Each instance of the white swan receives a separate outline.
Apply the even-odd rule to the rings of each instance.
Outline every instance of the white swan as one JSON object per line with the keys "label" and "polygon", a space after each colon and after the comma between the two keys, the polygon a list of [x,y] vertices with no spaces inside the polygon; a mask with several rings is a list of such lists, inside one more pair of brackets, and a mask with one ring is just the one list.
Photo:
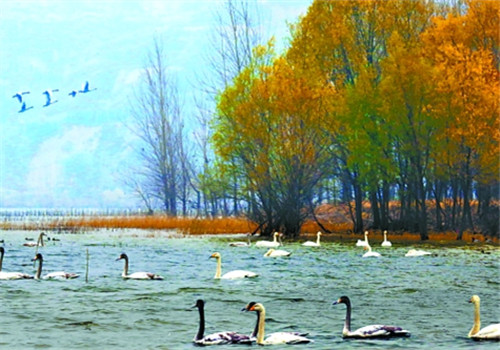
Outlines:
{"label": "white swan", "polygon": [[80,93],[87,93],[92,91],[97,90],[97,88],[89,89],[89,82],[87,81],[83,84],[82,85],[82,90],[79,90]]}
{"label": "white swan", "polygon": [[368,245],[364,247],[364,250],[369,250],[365,253],[364,253],[362,257],[366,258],[367,257],[381,257],[381,254],[377,252],[373,252],[371,247],[368,243]]}
{"label": "white swan", "polygon": [[29,110],[34,108],[33,106],[27,107],[26,108],[26,104],[27,103],[23,102],[22,103],[21,109],[17,112],[19,113],[23,113]]}
{"label": "white swan", "polygon": [[320,247],[320,237],[322,234],[319,230],[317,233],[317,238],[316,242],[311,241],[307,241],[302,244],[303,246],[314,247]]}
{"label": "white swan", "polygon": [[392,243],[391,242],[387,240],[387,230],[384,230],[383,235],[384,233],[384,240],[381,244],[382,247],[391,247],[392,245]]}
{"label": "white swan", "polygon": [[280,246],[281,244],[281,243],[277,241],[279,234],[278,232],[274,232],[273,237],[273,241],[260,241],[256,242],[256,246],[259,247],[266,247],[275,248]]}
{"label": "white swan", "polygon": [[[68,273],[64,271],[56,271],[58,272],[53,272],[48,274],[43,277],[43,279],[71,279],[78,278],[79,274],[72,273]],[[36,274],[35,275],[35,279],[40,279],[41,277],[42,268],[43,262],[43,258],[42,254],[38,253],[32,261],[38,261],[39,263]]]}
{"label": "white swan", "polygon": [[250,271],[242,270],[236,270],[228,272],[221,276],[221,256],[219,252],[215,252],[209,257],[211,258],[215,258],[217,262],[216,272],[214,278],[217,279],[230,279],[247,278],[256,277],[259,276],[255,273]]}
{"label": "white swan", "polygon": [[123,253],[115,260],[117,261],[123,259],[125,260],[124,267],[122,274],[122,278],[125,279],[147,280],[163,280],[163,277],[159,275],[148,272],[136,272],[129,275],[128,273],[128,269],[129,261],[128,256],[124,253]]}
{"label": "white swan", "polygon": [[199,314],[199,326],[198,331],[193,340],[194,343],[198,345],[210,345],[233,344],[238,343],[251,344],[252,340],[250,336],[230,331],[217,332],[204,336],[205,325],[204,306],[205,302],[199,298],[193,308],[198,308]]}
{"label": "white swan", "polygon": [[229,246],[236,247],[250,247],[251,245],[250,237],[251,235],[249,233],[245,236],[247,236],[247,242],[240,242],[242,241],[236,242],[231,242],[230,241]]}
{"label": "white swan", "polygon": [[30,247],[35,247],[39,246],[43,247],[44,245],[43,237],[47,235],[43,232],[41,232],[38,237],[37,242],[32,241],[23,243],[23,246]]}
{"label": "white swan", "polygon": [[5,248],[1,247],[0,246],[0,280],[7,280],[28,279],[32,279],[35,277],[30,275],[19,272],[7,272],[1,271],[2,270],[3,260],[5,252]]}
{"label": "white swan", "polygon": [[23,102],[23,98],[22,96],[27,94],[31,94],[30,93],[29,91],[26,91],[22,92],[18,92],[11,97],[14,98],[18,99],[19,103],[22,103]]}
{"label": "white swan", "polygon": [[265,319],[266,311],[263,305],[259,303],[254,302],[250,302],[242,311],[255,311],[257,314],[257,322],[258,322],[256,335],[257,339],[257,344],[260,345],[285,344],[293,344],[308,343],[313,342],[312,340],[293,332],[279,332],[271,333],[265,340]]}
{"label": "white swan", "polygon": [[395,326],[379,325],[371,325],[360,328],[354,331],[351,331],[351,306],[350,299],[346,296],[341,296],[337,301],[333,302],[333,305],[341,304],[342,303],[346,305],[346,316],[342,334],[344,338],[381,338],[402,337],[406,337],[410,336],[410,332],[400,327]]}
{"label": "white swan", "polygon": [[500,324],[492,324],[482,329],[479,327],[481,326],[480,321],[480,299],[478,295],[473,295],[469,301],[469,303],[474,303],[474,322],[473,326],[468,335],[468,337],[477,340],[500,340]]}
{"label": "white swan", "polygon": [[416,257],[420,256],[431,255],[431,253],[426,251],[413,249],[410,249],[405,255],[405,257]]}
{"label": "white swan", "polygon": [[264,254],[264,257],[281,257],[290,256],[291,254],[292,253],[285,250],[282,250],[271,248]]}
{"label": "white swan", "polygon": [[365,247],[366,246],[369,244],[368,241],[368,231],[365,231],[364,234],[364,240],[359,240],[358,238],[356,245],[357,246]]}

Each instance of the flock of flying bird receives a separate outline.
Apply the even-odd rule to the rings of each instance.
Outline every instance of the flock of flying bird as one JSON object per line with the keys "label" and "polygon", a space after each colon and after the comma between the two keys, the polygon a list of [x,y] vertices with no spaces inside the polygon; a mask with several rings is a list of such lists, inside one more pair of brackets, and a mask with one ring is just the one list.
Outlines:
{"label": "flock of flying bird", "polygon": [[[17,113],[22,113],[34,108],[33,106],[27,106],[24,96],[30,94],[30,91],[21,91],[13,95],[12,98],[15,98],[21,104],[21,108]],[[43,107],[47,107],[57,102],[54,98],[54,93],[59,91],[59,89],[46,89],[42,94],[46,96],[46,101]],[[67,95],[74,97],[79,93],[88,93],[97,89],[98,88],[90,88],[87,80],[82,86],[81,90],[73,90]]]}
{"label": "flock of flying bird", "polygon": [[[265,325],[266,309],[262,303],[250,302],[241,311],[256,311],[257,319],[255,327],[251,335],[230,331],[217,332],[204,336],[205,327],[204,300],[198,299],[193,308],[197,308],[199,312],[199,328],[192,342],[198,345],[243,344],[256,343],[260,345],[309,343],[314,341],[306,337],[308,333],[294,332],[276,332],[265,335]],[[410,337],[410,332],[399,326],[385,325],[378,324],[365,326],[353,331],[351,329],[351,302],[348,296],[342,296],[337,300],[332,305],[342,304],[346,305],[346,315],[342,334],[344,338],[368,339],[379,338]],[[467,337],[477,340],[500,340],[500,324],[493,324],[481,329],[480,324],[480,297],[474,294],[469,301],[474,305],[474,324]],[[38,267],[35,276],[28,275],[20,272],[2,272],[2,265],[5,252],[4,248],[0,246],[0,280],[27,279],[40,279],[42,274],[43,255],[37,252],[32,261],[38,261]],[[290,256],[289,252],[277,248],[282,245],[281,238],[282,234],[275,232],[272,241],[263,240],[256,242],[255,246],[270,248],[263,256],[270,257]],[[244,270],[235,270],[222,275],[221,270],[221,255],[218,251],[209,256],[217,260],[215,279],[232,279],[258,277],[256,273]],[[124,260],[124,268],[122,274],[122,279],[153,280],[163,280],[162,276],[148,272],[142,272],[128,273],[129,257],[123,252],[116,260]],[[78,274],[59,271],[46,274],[42,279],[73,279],[79,277]],[[372,251],[367,238],[369,232],[365,231],[365,240],[358,240],[355,246],[361,246],[368,250],[362,257],[380,257],[381,255]],[[39,236],[37,242],[25,242],[25,246],[35,247],[44,246],[43,236],[47,236],[42,232]],[[321,232],[318,232],[316,241],[306,241],[302,245],[308,247],[320,247]],[[232,242],[228,245],[235,247],[247,247],[251,245],[249,234],[247,242]],[[428,252],[410,250],[406,256],[422,256],[432,254]],[[387,240],[387,233],[385,230],[382,247],[392,247],[391,242]]]}

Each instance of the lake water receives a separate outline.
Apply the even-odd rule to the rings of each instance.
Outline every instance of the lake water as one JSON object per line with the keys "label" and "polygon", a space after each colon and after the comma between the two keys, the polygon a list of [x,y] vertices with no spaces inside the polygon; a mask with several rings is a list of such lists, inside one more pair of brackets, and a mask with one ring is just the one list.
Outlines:
{"label": "lake water", "polygon": [[[380,242],[372,242],[373,249],[383,254],[382,258],[362,258],[363,250],[352,243],[343,244],[324,242],[321,248],[306,248],[297,243],[285,243],[284,249],[293,252],[290,258],[263,258],[266,248],[236,248],[227,246],[230,240],[243,240],[242,236],[208,237],[180,237],[153,231],[120,230],[116,231],[96,231],[80,234],[48,234],[61,240],[38,249],[44,256],[43,274],[58,270],[80,273],[80,279],[64,281],[30,280],[0,281],[0,349],[193,349],[192,340],[198,328],[198,313],[191,307],[199,297],[205,300],[206,334],[217,331],[228,330],[250,333],[255,323],[256,314],[239,311],[250,301],[263,302],[267,312],[266,331],[295,330],[307,332],[314,343],[294,347],[315,349],[499,349],[499,343],[474,342],[466,337],[473,323],[473,306],[467,302],[474,293],[480,295],[482,326],[500,322],[500,249],[491,247],[453,247],[420,246],[436,255],[417,258],[404,257],[410,246],[379,247]],[[343,340],[341,335],[345,314],[345,305],[332,306],[332,302],[342,295],[348,295],[353,305],[352,329],[376,323],[399,325],[411,331],[411,338],[387,340]],[[36,248],[22,247],[26,237],[36,238],[38,232],[18,231],[0,231],[0,238],[5,240],[4,271],[18,271],[34,274],[32,259]],[[222,273],[237,269],[251,270],[260,274],[258,278],[241,280],[213,280],[217,261],[208,258],[215,250],[222,254]],[[130,272],[147,271],[161,274],[165,279],[161,281],[122,280],[123,261],[114,261],[123,251],[130,257]],[[85,282],[86,249],[89,253],[89,283]],[[224,345],[216,348],[229,349],[236,345]],[[274,346],[278,350],[289,346]]]}

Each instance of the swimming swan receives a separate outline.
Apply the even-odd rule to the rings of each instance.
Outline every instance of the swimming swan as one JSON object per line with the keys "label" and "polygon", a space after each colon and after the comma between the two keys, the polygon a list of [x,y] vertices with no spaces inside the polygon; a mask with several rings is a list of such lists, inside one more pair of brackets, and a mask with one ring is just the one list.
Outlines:
{"label": "swimming swan", "polygon": [[43,232],[42,231],[39,235],[37,242],[32,241],[23,243],[23,246],[30,247],[35,247],[39,246],[43,247],[44,245],[43,237],[47,235]]}
{"label": "swimming swan", "polygon": [[147,272],[136,272],[129,275],[128,272],[128,267],[129,263],[128,256],[124,253],[123,253],[115,260],[117,261],[123,259],[125,260],[124,267],[122,274],[122,278],[125,279],[147,280],[163,280],[163,277],[159,275]]}
{"label": "swimming swan", "polygon": [[264,257],[286,257],[291,255],[291,252],[288,252],[288,251],[271,248],[264,254]]}
{"label": "swimming swan", "polygon": [[27,279],[32,279],[35,277],[33,276],[18,272],[7,272],[1,271],[2,269],[3,260],[5,252],[5,249],[2,247],[0,247],[0,280],[6,280]]}
{"label": "swimming swan", "polygon": [[420,256],[431,255],[431,253],[426,251],[413,249],[410,249],[405,255],[405,257],[416,257]]}
{"label": "swimming swan", "polygon": [[244,343],[248,344],[252,343],[252,339],[247,335],[229,331],[218,332],[214,333],[204,336],[205,325],[204,308],[205,303],[202,299],[198,299],[196,303],[192,308],[198,308],[199,314],[199,327],[198,331],[193,340],[194,343],[198,345],[218,345],[225,344]]}
{"label": "swimming swan", "polygon": [[368,243],[368,245],[364,247],[364,250],[368,250],[362,257],[366,258],[367,257],[381,257],[381,254],[377,252],[373,252],[371,247]]}
{"label": "swimming swan", "polygon": [[364,240],[359,240],[358,238],[356,245],[357,246],[365,247],[366,246],[369,244],[368,241],[368,231],[365,231],[364,234]]}
{"label": "swimming swan", "polygon": [[346,296],[341,296],[337,301],[333,302],[333,305],[341,304],[342,303],[346,305],[346,316],[344,326],[342,333],[344,338],[380,338],[403,337],[408,337],[411,335],[409,331],[405,330],[400,327],[395,326],[377,325],[371,325],[360,328],[354,331],[351,331],[351,306],[350,299]]}
{"label": "swimming swan", "polygon": [[317,233],[317,238],[316,242],[311,241],[307,241],[302,244],[303,246],[316,247],[320,247],[320,237],[322,234],[319,230]]}
{"label": "swimming swan", "polygon": [[265,318],[266,312],[264,307],[261,303],[251,302],[244,307],[241,311],[255,311],[257,314],[257,319],[258,325],[256,334],[258,346],[259,345],[286,344],[296,344],[313,342],[312,340],[298,334],[294,332],[277,332],[270,334],[265,340]]}
{"label": "swimming swan", "polygon": [[210,258],[214,258],[217,260],[217,264],[216,271],[214,278],[217,279],[230,279],[247,278],[255,277],[259,276],[255,273],[250,271],[242,270],[236,270],[228,272],[221,276],[221,256],[219,252],[214,252],[210,257]]}
{"label": "swimming swan", "polygon": [[473,295],[469,301],[469,303],[474,303],[474,322],[473,326],[468,335],[468,337],[477,340],[500,340],[500,324],[492,324],[480,330],[481,323],[480,325],[480,299],[478,295]]}
{"label": "swimming swan", "polygon": [[391,247],[392,245],[392,243],[391,242],[387,240],[387,230],[384,230],[384,240],[381,244],[382,247]]}
{"label": "swimming swan", "polygon": [[[80,276],[77,274],[73,273],[69,273],[62,271],[56,271],[58,272],[53,272],[48,274],[43,277],[43,279],[72,279],[77,278]],[[39,263],[36,274],[35,275],[35,279],[40,279],[41,277],[42,268],[43,262],[43,258],[42,254],[38,253],[37,253],[35,257],[32,261],[38,261]]]}
{"label": "swimming swan", "polygon": [[236,247],[250,247],[251,245],[250,235],[249,233],[245,236],[247,236],[247,242],[231,242],[230,241],[229,246]]}
{"label": "swimming swan", "polygon": [[275,248],[280,246],[281,244],[277,240],[279,234],[278,232],[274,232],[273,237],[273,241],[258,241],[256,244],[257,247],[266,247]]}

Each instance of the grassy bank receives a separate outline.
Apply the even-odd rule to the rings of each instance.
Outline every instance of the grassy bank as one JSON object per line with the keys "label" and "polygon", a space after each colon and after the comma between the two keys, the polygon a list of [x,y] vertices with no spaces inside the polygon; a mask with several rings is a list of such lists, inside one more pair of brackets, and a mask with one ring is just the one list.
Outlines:
{"label": "grassy bank", "polygon": [[[143,216],[88,216],[65,218],[48,218],[43,220],[29,221],[5,221],[0,224],[0,229],[9,230],[42,230],[72,232],[77,232],[95,229],[134,229],[157,230],[174,230],[187,235],[224,234],[229,234],[253,232],[257,228],[257,224],[244,218],[191,218],[171,217],[163,215]],[[351,223],[334,223],[328,221],[322,223],[331,233],[325,234],[322,239],[332,241],[355,241],[359,239],[363,239],[363,235],[351,233]],[[395,243],[400,242],[420,242],[420,234],[405,232],[389,232],[389,240]],[[456,243],[456,232],[429,232],[429,241],[439,243]],[[302,227],[301,239],[315,238],[315,233],[321,229],[316,222],[308,221]],[[481,234],[469,232],[464,232],[462,243],[471,243],[474,239],[484,243],[488,239]],[[370,241],[377,242],[383,240],[383,235],[381,231],[370,231]],[[489,238],[493,244],[498,244],[498,238]]]}

